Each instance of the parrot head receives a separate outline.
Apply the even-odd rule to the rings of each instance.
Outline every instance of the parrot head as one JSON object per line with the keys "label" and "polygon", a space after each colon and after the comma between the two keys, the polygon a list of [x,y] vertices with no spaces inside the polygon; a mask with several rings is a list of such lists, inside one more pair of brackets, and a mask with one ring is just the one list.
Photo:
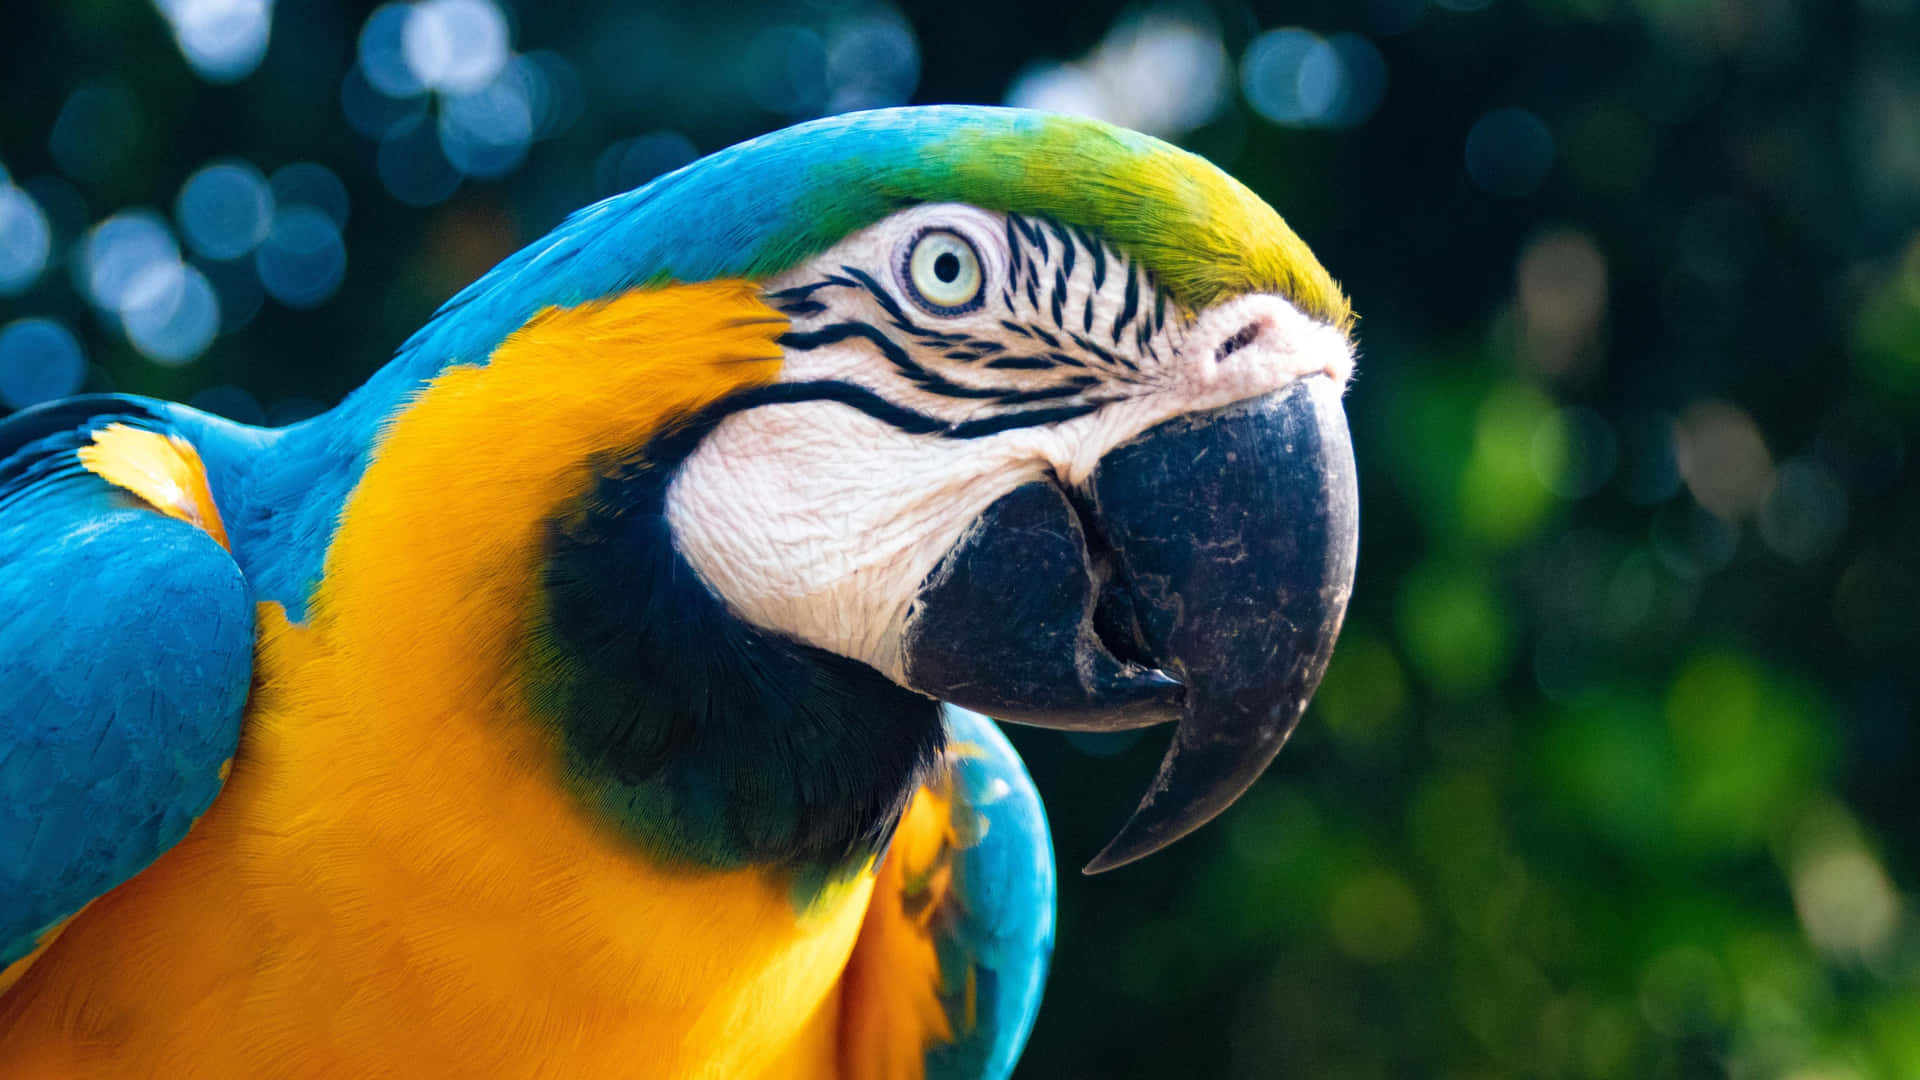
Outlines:
{"label": "parrot head", "polygon": [[[885,727],[914,727],[903,760],[919,760],[943,701],[1016,723],[1102,732],[1173,722],[1173,741],[1140,807],[1088,870],[1113,868],[1163,847],[1218,814],[1260,776],[1300,717],[1326,666],[1350,593],[1358,541],[1355,467],[1340,399],[1354,363],[1347,301],[1307,248],[1267,204],[1201,157],[1103,123],[1005,109],[935,107],[853,114],[788,129],[740,145],[587,210],[474,285],[449,308],[490,308],[496,336],[548,307],[676,283],[748,280],[775,326],[777,375],[723,396],[648,437],[635,465],[609,465],[588,506],[555,526],[548,575],[558,653],[609,656],[625,627],[644,622],[735,656],[734,674],[708,677],[694,696],[622,708],[695,717],[650,726],[627,714],[595,722],[600,756],[612,738],[650,742],[631,776],[647,776],[678,728],[724,711],[729,682],[786,679],[808,686],[800,702],[757,719],[796,741],[871,702],[857,746],[893,746]],[[439,318],[410,348],[444,358],[485,354],[482,321]],[[658,699],[685,677],[686,651],[631,680]],[[581,691],[554,707],[589,712],[617,696]],[[706,617],[667,602],[699,592]]]}

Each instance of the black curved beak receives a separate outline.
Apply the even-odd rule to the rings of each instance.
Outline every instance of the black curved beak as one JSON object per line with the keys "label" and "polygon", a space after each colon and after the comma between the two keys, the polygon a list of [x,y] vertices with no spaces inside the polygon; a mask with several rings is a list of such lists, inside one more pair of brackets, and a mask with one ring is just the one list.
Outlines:
{"label": "black curved beak", "polygon": [[905,643],[907,682],[917,690],[1001,719],[1075,730],[1112,730],[1180,721],[1154,783],[1119,833],[1085,868],[1093,874],[1142,858],[1199,827],[1230,805],[1264,771],[1296,724],[1326,668],[1350,595],[1357,551],[1358,507],[1355,464],[1337,387],[1322,375],[1219,411],[1169,420],[1107,453],[1084,491],[1068,492],[1052,481],[1026,484],[993,503],[924,583]]}

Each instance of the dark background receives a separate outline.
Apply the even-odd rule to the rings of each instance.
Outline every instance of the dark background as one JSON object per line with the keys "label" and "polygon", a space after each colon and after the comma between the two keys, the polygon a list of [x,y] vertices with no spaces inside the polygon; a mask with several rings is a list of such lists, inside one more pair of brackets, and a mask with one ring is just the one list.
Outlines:
{"label": "dark background", "polygon": [[1107,8],[982,0],[885,6],[858,0],[668,6],[463,0],[370,10],[321,0],[40,0],[0,14],[0,410],[86,387],[172,396],[253,422],[298,420],[360,383],[450,293],[581,205],[744,137],[834,109],[911,101],[1024,102],[1096,111],[1206,152],[1273,202],[1349,289],[1360,315],[1361,370],[1348,399],[1364,490],[1362,566],[1347,629],[1319,699],[1269,775],[1217,824],[1148,862],[1091,880],[1071,873],[1113,830],[1152,771],[1162,743],[1014,732],[1048,802],[1064,867],[1057,963],[1022,1076],[1885,1077],[1920,1075],[1920,929],[1908,894],[1917,876],[1915,701],[1920,510],[1912,457],[1920,394],[1920,21],[1914,0],[1454,0]]}

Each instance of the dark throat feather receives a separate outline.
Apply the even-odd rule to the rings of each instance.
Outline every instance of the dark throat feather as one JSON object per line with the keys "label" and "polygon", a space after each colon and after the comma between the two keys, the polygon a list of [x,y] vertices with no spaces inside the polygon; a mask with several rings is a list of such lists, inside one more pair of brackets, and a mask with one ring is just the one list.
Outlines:
{"label": "dark throat feather", "polygon": [[594,488],[549,522],[543,590],[547,610],[535,629],[528,684],[535,709],[555,725],[563,743],[568,778],[588,808],[657,858],[707,868],[780,867],[811,877],[857,868],[885,847],[908,799],[944,745],[938,705],[862,664],[750,626],[727,609],[675,548],[665,514],[666,492],[677,467],[727,408],[687,420],[652,441],[632,460],[603,462]]}

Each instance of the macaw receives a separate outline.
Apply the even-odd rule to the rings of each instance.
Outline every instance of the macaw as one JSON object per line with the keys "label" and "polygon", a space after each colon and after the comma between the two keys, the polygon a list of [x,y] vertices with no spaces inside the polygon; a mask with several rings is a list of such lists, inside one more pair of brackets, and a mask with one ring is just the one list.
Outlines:
{"label": "macaw", "polygon": [[1091,871],[1139,859],[1216,816],[1263,771],[1301,715],[1332,650],[1354,575],[1358,501],[1342,398],[1354,357],[1348,300],[1304,244],[1260,198],[1197,155],[1100,122],[984,107],[918,107],[833,117],[758,137],[582,211],[457,294],[362,387],[322,416],[270,430],[127,394],[73,397],[0,424],[0,1071],[9,1077],[1006,1077],[1033,1024],[1053,935],[1055,870],[1043,809],[1026,771],[992,720],[1101,732],[1175,722],[1158,778]]}

